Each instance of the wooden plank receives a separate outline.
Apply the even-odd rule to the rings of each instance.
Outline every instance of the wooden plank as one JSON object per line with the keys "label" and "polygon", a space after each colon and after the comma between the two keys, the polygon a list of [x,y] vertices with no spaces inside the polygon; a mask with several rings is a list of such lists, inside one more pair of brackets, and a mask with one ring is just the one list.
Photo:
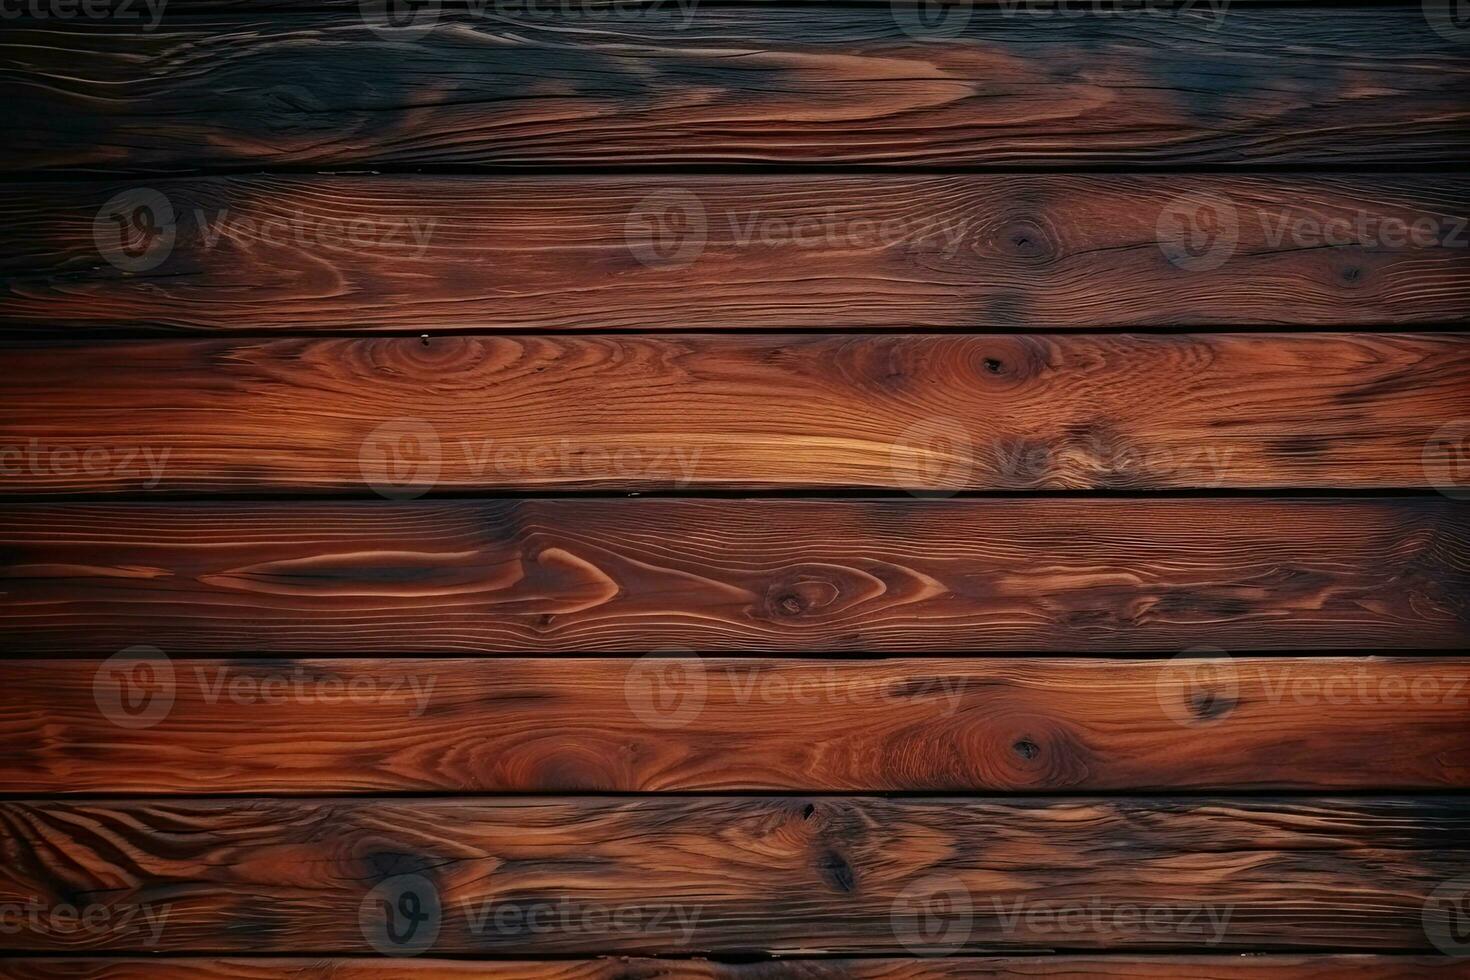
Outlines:
{"label": "wooden plank", "polygon": [[1174,17],[1021,17],[966,7],[936,30],[883,6],[840,9],[650,7],[627,19],[443,15],[398,34],[348,14],[208,16],[147,25],[55,22],[13,27],[0,40],[0,94],[15,113],[3,169],[82,168],[97,171],[274,166],[477,165],[641,167],[694,164],[866,164],[880,166],[1006,166],[1458,163],[1470,148],[1470,108],[1463,95],[1470,71],[1455,30],[1435,31],[1417,3],[1335,9],[1232,7],[1223,22],[1201,5]]}
{"label": "wooden plank", "polygon": [[[125,654],[108,660],[6,660],[0,712],[8,759],[0,780],[3,794],[160,793],[308,794],[329,792],[974,791],[1437,789],[1470,785],[1470,660],[1430,658],[1178,658],[1162,661],[1045,659],[863,661],[669,658],[521,660],[176,660]],[[125,690],[145,664],[154,684],[124,701]]]}
{"label": "wooden plank", "polygon": [[[0,185],[0,219],[8,230],[0,251],[0,324],[21,329],[133,326],[214,330],[661,329],[925,328],[1054,329],[1148,325],[1367,325],[1470,321],[1470,177],[1441,175],[1094,175],[548,176],[265,176],[118,182],[31,182]],[[1202,229],[1195,255],[1175,248],[1192,218]],[[156,232],[146,238],[126,218],[148,215]]]}
{"label": "wooden plank", "polygon": [[[280,799],[0,803],[0,900],[37,908],[20,931],[0,934],[6,950],[292,953],[403,952],[564,955],[594,953],[909,953],[1107,948],[1172,950],[1247,949],[1435,951],[1429,935],[1449,930],[1439,888],[1470,867],[1470,811],[1455,797],[1372,799],[942,799],[702,797],[288,801]],[[65,932],[52,924],[58,904],[105,907],[110,925]],[[398,913],[390,924],[380,902]]]}
{"label": "wooden plank", "polygon": [[273,652],[300,654],[652,651],[672,646],[715,651],[1178,651],[1208,643],[1229,650],[1332,649],[1463,649],[1470,645],[1470,513],[1457,500],[1428,496],[1384,499],[1182,499],[740,500],[638,499],[12,505],[0,509],[0,645],[16,653],[111,654],[135,644],[153,644],[174,655]]}
{"label": "wooden plank", "polygon": [[8,493],[179,491],[309,491],[377,489],[393,497],[416,490],[863,487],[914,490],[1077,488],[1427,487],[1449,472],[1424,460],[1435,431],[1470,414],[1470,334],[1249,335],[822,336],[475,337],[115,342],[3,347],[12,381],[0,392],[0,489]]}
{"label": "wooden plank", "polygon": [[1104,977],[1148,978],[1208,977],[1217,980],[1413,980],[1424,977],[1470,977],[1470,961],[1439,956],[1348,954],[1326,955],[1101,955],[986,957],[952,957],[928,959],[792,959],[752,963],[720,963],[707,960],[682,960],[610,958],[575,961],[499,961],[345,958],[123,959],[56,957],[10,959],[3,965],[7,975],[15,980],[264,980],[287,977],[297,980],[466,980],[471,977],[498,980],[627,980],[632,977],[686,980],[947,980],[954,978],[1050,978],[1064,980]]}

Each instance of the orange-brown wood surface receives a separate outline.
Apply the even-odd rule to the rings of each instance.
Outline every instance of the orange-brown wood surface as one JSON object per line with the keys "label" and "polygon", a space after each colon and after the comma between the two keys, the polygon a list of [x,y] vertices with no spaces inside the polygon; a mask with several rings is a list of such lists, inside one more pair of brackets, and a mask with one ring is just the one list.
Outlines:
{"label": "orange-brown wood surface", "polygon": [[[1,184],[0,324],[43,332],[56,325],[234,330],[713,329],[873,328],[1086,329],[1113,326],[1448,324],[1470,318],[1470,178],[1455,173],[1346,175],[1267,174],[1238,176],[1125,174],[486,176],[275,176]],[[111,221],[152,200],[152,233]],[[135,264],[123,246],[143,251]]]}
{"label": "orange-brown wood surface", "polygon": [[919,958],[801,959],[735,964],[696,960],[613,958],[561,961],[486,961],[358,958],[116,959],[71,957],[12,959],[0,965],[5,974],[18,980],[267,980],[278,978],[309,980],[470,980],[749,980],[958,980],[962,978],[1053,978],[1057,980],[1084,980],[1088,978],[1193,978],[1197,980],[1415,980],[1422,977],[1470,977],[1470,962],[1434,956],[1392,955],[1201,955],[1193,956],[1105,954],[1101,955]]}
{"label": "orange-brown wood surface", "polygon": [[1470,813],[1457,798],[922,799],[759,797],[535,798],[522,799],[21,801],[0,803],[0,902],[51,908],[105,894],[109,908],[135,911],[127,926],[63,931],[46,916],[0,936],[0,948],[11,950],[299,953],[384,952],[581,954],[586,953],[941,953],[972,949],[1311,949],[1433,951],[1430,935],[1448,936],[1456,909],[1441,904],[1436,890],[1462,873],[1470,853]]}
{"label": "orange-brown wood surface", "polygon": [[911,490],[1070,488],[1424,487],[1452,477],[1456,444],[1435,440],[1436,431],[1470,416],[1470,334],[1039,336],[680,336],[474,337],[107,342],[3,348],[11,379],[0,393],[0,492],[243,491],[586,489],[865,487]]}
{"label": "orange-brown wood surface", "polygon": [[395,35],[356,13],[175,18],[158,25],[54,22],[10,27],[0,39],[0,95],[14,114],[3,169],[180,170],[200,167],[421,165],[628,166],[783,164],[861,164],[882,166],[1275,164],[1458,163],[1470,147],[1470,116],[1463,95],[1470,67],[1454,35],[1435,31],[1418,3],[1334,8],[1235,7],[1222,23],[1202,5],[1174,16],[1012,17],[1002,10],[962,7],[957,31],[927,28],[908,7],[652,6],[641,15],[609,19],[440,14],[430,30]]}
{"label": "orange-brown wood surface", "polygon": [[1201,652],[1162,661],[1057,659],[797,660],[671,656],[629,659],[435,660],[416,659],[170,660],[143,651],[107,660],[10,660],[0,692],[0,730],[9,749],[0,794],[340,793],[369,792],[965,791],[1470,788],[1470,660],[1442,658],[1231,658]]}
{"label": "orange-brown wood surface", "polygon": [[1212,499],[550,500],[8,505],[0,509],[0,644],[11,652],[111,654],[135,644],[154,644],[170,654],[650,651],[672,646],[733,651],[1179,651],[1204,643],[1229,649],[1464,649],[1469,639],[1470,513],[1460,502],[1436,496],[1389,499]]}

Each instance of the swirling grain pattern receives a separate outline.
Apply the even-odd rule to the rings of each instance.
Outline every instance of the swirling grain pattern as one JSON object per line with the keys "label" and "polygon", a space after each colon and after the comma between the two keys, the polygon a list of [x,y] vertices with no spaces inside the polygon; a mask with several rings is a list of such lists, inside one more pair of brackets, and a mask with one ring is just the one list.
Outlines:
{"label": "swirling grain pattern", "polygon": [[[272,176],[0,184],[0,324],[39,331],[56,326],[179,328],[209,330],[815,329],[874,328],[1084,329],[1110,326],[1299,325],[1321,326],[1450,323],[1470,319],[1470,178],[1450,172],[1427,175],[1251,175],[1128,174],[652,176]],[[99,253],[97,217],[116,196],[144,187],[158,193],[172,211],[171,242],[148,268],[120,271]],[[1199,220],[1234,221],[1233,245],[1223,226],[1203,226],[1200,242],[1219,249],[1220,262],[1170,262],[1166,209],[1183,220],[1206,202],[1214,202]]]}
{"label": "swirling grain pattern", "polygon": [[0,696],[0,734],[8,750],[0,794],[286,794],[390,792],[953,791],[1337,789],[1406,791],[1470,786],[1470,660],[1445,658],[1185,658],[1165,661],[954,659],[876,661],[733,659],[671,656],[635,659],[427,660],[421,659],[175,660],[150,678],[171,701],[146,727],[120,727],[95,692],[98,672],[129,670],[130,660],[8,660]]}
{"label": "swirling grain pattern", "polygon": [[[151,911],[153,928],[62,931],[30,926],[0,937],[6,950],[310,953],[369,952],[375,918],[364,925],[360,910],[392,890],[394,915],[410,913],[399,886],[414,891],[413,918],[432,914],[437,933],[427,951],[440,954],[732,953],[905,953],[970,950],[1141,948],[1180,951],[1214,948],[1431,951],[1423,916],[1432,889],[1462,873],[1470,854],[1470,812],[1455,798],[940,799],[705,797],[573,798],[280,801],[280,799],[0,803],[0,901],[53,906],[93,902]],[[949,929],[916,928],[909,902],[943,917]],[[1429,922],[1447,928],[1447,909],[1430,907]],[[950,898],[946,913],[926,904],[940,890]],[[1140,915],[1143,908],[1170,910],[1168,923]],[[1059,929],[1056,911],[1096,909],[1068,917]]]}
{"label": "swirling grain pattern", "polygon": [[108,342],[6,346],[2,352],[13,376],[0,395],[0,491],[12,493],[170,491],[310,491],[421,488],[458,490],[869,487],[912,490],[1218,487],[1423,487],[1456,461],[1424,459],[1437,429],[1470,416],[1470,335],[1212,335],[1154,336],[720,336],[439,337],[324,340]]}
{"label": "swirling grain pattern", "polygon": [[1194,980],[1413,980],[1470,976],[1470,962],[1445,957],[1402,955],[1142,955],[1096,955],[956,957],[921,959],[790,959],[748,963],[609,957],[592,960],[532,961],[486,961],[410,959],[374,960],[365,958],[117,959],[66,957],[9,959],[0,968],[14,980],[301,980],[641,980],[951,980],[1045,978],[1049,980],[1088,980],[1092,978],[1190,978]]}
{"label": "swirling grain pattern", "polygon": [[139,24],[54,23],[10,27],[0,39],[0,95],[13,114],[3,169],[174,170],[213,166],[516,165],[638,166],[687,164],[1086,165],[1457,163],[1470,147],[1470,114],[1462,95],[1470,70],[1461,45],[1435,31],[1416,4],[1318,9],[1232,7],[1222,25],[1201,11],[1170,17],[1012,17],[997,9],[975,9],[958,37],[910,36],[887,5],[849,8],[660,6],[628,21],[442,14],[434,30],[412,40],[373,31],[356,13],[209,16],[169,21],[152,31]]}
{"label": "swirling grain pattern", "polygon": [[712,651],[1178,651],[1204,643],[1232,650],[1349,649],[1464,649],[1470,639],[1470,526],[1464,505],[1442,497],[1392,499],[1183,499],[739,500],[649,499],[8,505],[0,509],[0,645],[16,653],[109,654],[141,642],[175,654],[280,653],[434,653],[648,651],[672,645]]}

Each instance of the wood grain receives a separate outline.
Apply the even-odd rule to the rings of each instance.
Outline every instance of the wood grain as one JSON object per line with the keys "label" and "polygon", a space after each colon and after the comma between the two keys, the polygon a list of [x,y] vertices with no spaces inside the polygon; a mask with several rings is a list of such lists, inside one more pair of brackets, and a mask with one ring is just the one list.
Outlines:
{"label": "wood grain", "polygon": [[714,651],[1178,651],[1206,643],[1233,650],[1325,649],[1462,649],[1470,644],[1470,528],[1463,504],[1436,496],[1392,499],[1211,499],[713,500],[667,499],[9,505],[0,509],[0,646],[15,653],[109,654],[142,642],[179,655],[265,652],[303,654],[651,651],[672,646]]}
{"label": "wood grain", "polygon": [[0,491],[12,493],[178,491],[464,490],[863,487],[916,490],[1071,488],[1425,487],[1442,468],[1425,466],[1426,445],[1443,424],[1470,417],[1470,334],[1252,335],[822,336],[475,337],[116,342],[4,346],[12,381],[0,391]]}
{"label": "wood grain", "polygon": [[1446,909],[1426,905],[1434,888],[1462,874],[1470,858],[1470,814],[1459,799],[942,799],[701,797],[285,801],[278,799],[0,803],[0,901],[138,909],[132,925],[63,932],[43,920],[0,938],[3,949],[189,952],[369,952],[388,942],[380,900],[407,912],[403,892],[413,890],[426,931],[412,934],[400,916],[398,947],[440,954],[731,953],[929,953],[973,949],[1322,949],[1432,951],[1425,924],[1445,928]]}
{"label": "wood grain", "polygon": [[1470,977],[1470,961],[1433,956],[1351,954],[1325,955],[1180,956],[1107,954],[1087,956],[952,957],[925,959],[800,959],[734,964],[695,960],[609,958],[577,961],[486,961],[364,958],[114,959],[87,957],[22,958],[6,960],[2,969],[15,980],[260,980],[287,977],[299,980],[466,980],[471,977],[498,980],[824,980],[954,980],[977,977],[1076,980],[1101,977],[1218,980],[1413,980],[1424,977]]}
{"label": "wood grain", "polygon": [[1198,9],[1175,17],[1014,17],[995,10],[963,10],[970,20],[956,38],[904,30],[890,8],[652,8],[627,19],[443,15],[422,38],[378,34],[354,14],[202,16],[161,25],[78,23],[11,27],[0,40],[0,95],[14,113],[3,169],[68,168],[104,171],[260,166],[477,165],[640,167],[697,164],[824,164],[1002,166],[1457,163],[1470,147],[1470,108],[1463,96],[1470,71],[1462,46],[1432,30],[1417,4],[1334,9],[1233,7],[1222,24]]}
{"label": "wood grain", "polygon": [[[7,749],[0,794],[291,794],[412,791],[470,792],[865,791],[1079,791],[1197,789],[1429,789],[1470,786],[1470,660],[1430,658],[1178,658],[1171,660],[1030,660],[795,661],[678,657],[637,659],[164,661],[138,711],[115,721],[122,702],[95,685],[118,685],[139,660],[6,660],[0,726]],[[153,696],[171,698],[158,717],[148,712]]]}
{"label": "wood grain", "polygon": [[[1220,176],[1121,174],[722,176],[282,176],[0,184],[0,325],[51,333],[55,326],[261,330],[974,328],[1030,330],[1149,325],[1367,325],[1463,322],[1470,318],[1470,177],[1442,174]],[[1198,210],[1201,226],[1234,218],[1233,244],[1224,224],[1204,228],[1202,261],[1171,262],[1175,220]],[[162,196],[152,238],[108,222],[145,189]],[[140,264],[117,251],[126,241],[146,252]]]}

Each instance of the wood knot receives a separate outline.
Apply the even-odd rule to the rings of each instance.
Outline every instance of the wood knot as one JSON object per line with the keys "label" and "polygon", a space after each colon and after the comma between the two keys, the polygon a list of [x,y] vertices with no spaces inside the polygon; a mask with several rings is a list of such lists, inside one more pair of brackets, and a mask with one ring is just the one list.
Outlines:
{"label": "wood knot", "polygon": [[1012,749],[1021,757],[1029,761],[1034,759],[1039,755],[1041,750],[1038,744],[1028,738],[1022,738],[1013,744]]}
{"label": "wood knot", "polygon": [[847,861],[837,852],[829,850],[822,855],[817,863],[819,871],[830,886],[839,891],[850,894],[855,888],[855,872]]}
{"label": "wood knot", "polygon": [[1222,717],[1232,711],[1238,702],[1233,698],[1214,691],[1194,691],[1189,695],[1188,700],[1190,711],[1197,718],[1204,720],[1212,720]]}
{"label": "wood knot", "polygon": [[1049,234],[1038,222],[1028,218],[1023,218],[1004,225],[1000,231],[997,242],[1002,252],[1019,258],[1041,262],[1049,260],[1054,257],[1055,250]]}

